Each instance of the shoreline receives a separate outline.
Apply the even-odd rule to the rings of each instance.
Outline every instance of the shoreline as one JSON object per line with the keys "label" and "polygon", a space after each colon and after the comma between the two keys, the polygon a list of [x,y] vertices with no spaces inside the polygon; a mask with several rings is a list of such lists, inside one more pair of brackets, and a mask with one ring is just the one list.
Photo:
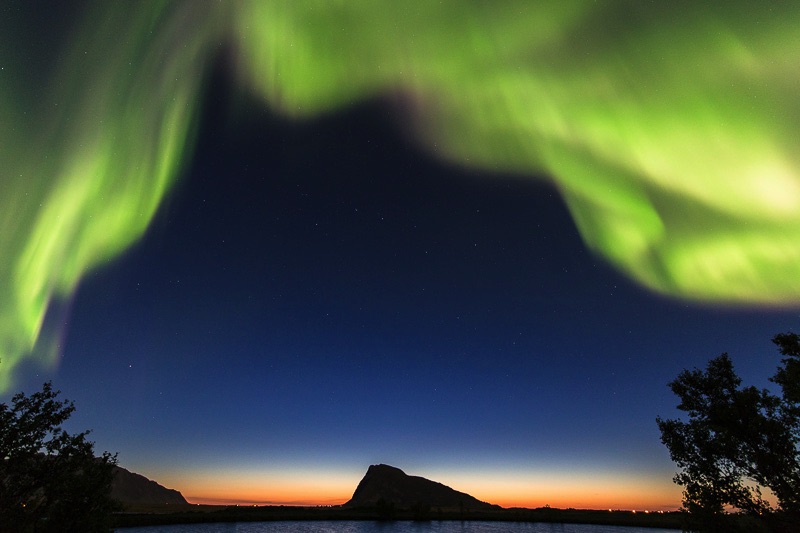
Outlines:
{"label": "shoreline", "polygon": [[355,520],[376,521],[398,520],[407,521],[475,521],[561,523],[645,527],[680,530],[685,521],[685,513],[678,511],[648,513],[631,511],[586,510],[545,508],[530,509],[518,508],[484,510],[454,509],[443,509],[420,506],[410,509],[402,509],[354,508],[347,508],[340,506],[317,506],[313,507],[273,505],[257,506],[229,506],[191,504],[183,506],[170,505],[158,506],[130,506],[127,510],[114,515],[113,528],[224,522],[310,521],[351,521]]}

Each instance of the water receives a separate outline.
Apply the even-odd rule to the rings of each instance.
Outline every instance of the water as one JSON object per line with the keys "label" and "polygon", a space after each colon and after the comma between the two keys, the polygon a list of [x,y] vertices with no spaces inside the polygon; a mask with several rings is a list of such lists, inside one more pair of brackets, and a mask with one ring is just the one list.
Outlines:
{"label": "water", "polygon": [[272,521],[270,522],[251,522],[156,526],[117,529],[118,533],[430,533],[615,533],[680,533],[680,530],[598,525],[534,523],[514,522],[448,521],[415,522],[409,521],[384,522],[364,521]]}

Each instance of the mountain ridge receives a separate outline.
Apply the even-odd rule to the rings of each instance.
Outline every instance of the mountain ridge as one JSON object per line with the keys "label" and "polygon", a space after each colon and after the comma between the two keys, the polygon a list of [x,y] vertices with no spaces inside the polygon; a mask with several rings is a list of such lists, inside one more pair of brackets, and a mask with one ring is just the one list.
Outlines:
{"label": "mountain ridge", "polygon": [[478,510],[500,509],[501,507],[480,500],[468,494],[456,490],[441,483],[418,476],[410,476],[398,468],[384,464],[370,465],[365,475],[359,483],[351,499],[342,506],[346,508],[371,507],[381,504],[389,504],[399,508],[409,508],[421,505],[445,509]]}
{"label": "mountain ridge", "polygon": [[115,474],[112,484],[111,497],[125,505],[190,505],[178,490],[167,488],[154,481],[119,466],[115,466]]}

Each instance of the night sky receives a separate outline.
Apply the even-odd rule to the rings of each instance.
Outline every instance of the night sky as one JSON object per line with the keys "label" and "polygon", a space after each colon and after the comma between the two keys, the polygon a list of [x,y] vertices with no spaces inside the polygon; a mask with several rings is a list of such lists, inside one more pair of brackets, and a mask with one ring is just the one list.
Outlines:
{"label": "night sky", "polygon": [[398,93],[377,94],[308,117],[290,118],[241,88],[236,79],[233,51],[222,49],[208,72],[197,112],[196,133],[174,187],[165,195],[142,237],[116,257],[86,271],[76,291],[50,311],[59,337],[58,363],[49,369],[29,360],[20,364],[11,391],[34,391],[47,379],[78,407],[68,426],[75,431],[90,428],[98,451],[118,452],[120,465],[182,492],[191,502],[344,503],[370,464],[387,463],[503,506],[674,509],[680,505],[680,488],[671,483],[675,468],[660,440],[655,418],[678,416],[668,384],[684,368],[702,367],[712,357],[728,351],[745,383],[766,387],[780,359],[770,337],[799,327],[800,309],[796,303],[705,303],[648,290],[587,245],[548,169],[525,174],[485,163],[478,167],[440,155],[409,126],[418,110]]}

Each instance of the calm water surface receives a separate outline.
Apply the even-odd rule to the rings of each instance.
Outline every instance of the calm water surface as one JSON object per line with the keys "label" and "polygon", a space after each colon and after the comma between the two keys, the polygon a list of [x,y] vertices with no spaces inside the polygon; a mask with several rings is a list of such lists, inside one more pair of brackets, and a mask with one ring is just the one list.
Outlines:
{"label": "calm water surface", "polygon": [[159,526],[117,529],[118,533],[352,533],[501,533],[505,532],[514,533],[680,533],[680,530],[613,526],[506,522],[489,522],[471,521],[467,522],[451,521],[414,522],[408,521],[386,522],[358,521],[276,521],[274,522],[254,522]]}

